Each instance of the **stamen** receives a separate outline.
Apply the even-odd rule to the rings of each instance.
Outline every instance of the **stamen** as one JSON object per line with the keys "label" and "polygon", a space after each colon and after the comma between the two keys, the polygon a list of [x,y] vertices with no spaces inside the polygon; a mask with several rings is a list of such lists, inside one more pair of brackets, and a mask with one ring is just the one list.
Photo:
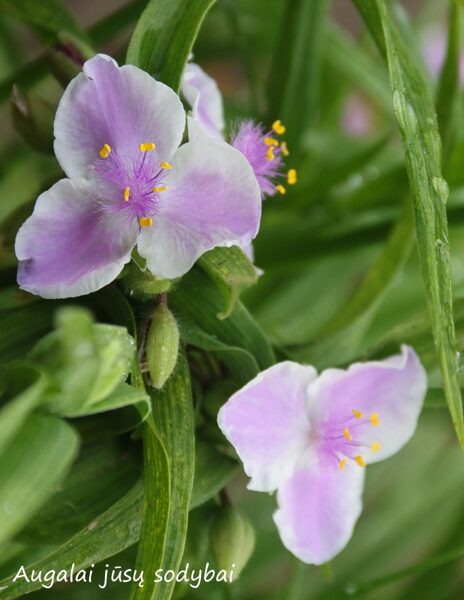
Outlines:
{"label": "stamen", "polygon": [[153,192],[158,193],[166,191],[169,188],[165,185],[161,185],[153,188]]}
{"label": "stamen", "polygon": [[347,463],[347,459],[345,458],[341,460],[340,459],[339,466],[340,470],[343,471]]}
{"label": "stamen", "polygon": [[129,201],[130,195],[130,189],[131,188],[127,187],[124,190],[124,199],[127,203]]}
{"label": "stamen", "polygon": [[274,160],[275,157],[274,152],[274,147],[270,146],[267,151],[267,159],[270,161]]}
{"label": "stamen", "polygon": [[360,455],[359,455],[355,457],[355,462],[361,467],[365,467],[365,463],[363,457]]}
{"label": "stamen", "polygon": [[272,128],[278,135],[281,135],[285,133],[286,129],[284,125],[282,124],[281,120],[277,120],[273,123]]}
{"label": "stamen", "polygon": [[149,152],[154,151],[156,147],[155,143],[151,142],[144,142],[146,143],[141,143],[139,146],[139,150],[142,152]]}
{"label": "stamen", "polygon": [[168,170],[172,170],[172,165],[168,162],[162,162],[160,166],[161,166],[162,169]]}
{"label": "stamen", "polygon": [[265,137],[264,142],[267,146],[272,146],[276,147],[279,146],[279,142],[274,138],[270,137]]}
{"label": "stamen", "polygon": [[285,156],[288,156],[290,153],[288,149],[287,143],[284,141],[283,141],[280,146],[282,154]]}
{"label": "stamen", "polygon": [[378,426],[379,424],[379,417],[378,413],[372,413],[370,420],[373,426]]}
{"label": "stamen", "polygon": [[112,150],[110,146],[108,144],[104,144],[102,148],[100,149],[99,153],[100,157],[104,159],[108,158],[108,157]]}
{"label": "stamen", "polygon": [[293,185],[297,183],[297,173],[296,169],[290,169],[287,174],[287,180],[289,185]]}
{"label": "stamen", "polygon": [[153,219],[150,217],[141,217],[139,220],[139,225],[142,227],[149,227],[153,225]]}
{"label": "stamen", "polygon": [[352,436],[351,436],[347,427],[345,427],[343,432],[343,436],[349,441],[351,441],[352,440]]}
{"label": "stamen", "polygon": [[373,452],[377,452],[381,449],[381,445],[380,443],[376,441],[377,442],[373,442],[371,446],[371,451]]}
{"label": "stamen", "polygon": [[353,409],[352,412],[353,416],[357,419],[362,419],[364,416],[364,414],[360,411],[356,409]]}
{"label": "stamen", "polygon": [[282,195],[286,194],[286,189],[283,185],[279,184],[275,186],[276,191],[280,194]]}

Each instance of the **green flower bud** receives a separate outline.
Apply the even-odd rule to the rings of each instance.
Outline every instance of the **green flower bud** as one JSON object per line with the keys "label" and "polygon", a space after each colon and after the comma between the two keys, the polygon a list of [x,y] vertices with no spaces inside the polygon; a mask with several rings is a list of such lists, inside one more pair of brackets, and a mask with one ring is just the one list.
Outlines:
{"label": "green flower bud", "polygon": [[17,132],[23,139],[28,144],[40,152],[49,154],[53,154],[53,124],[56,110],[56,106],[53,105],[33,92],[23,95],[18,88],[14,85],[11,100],[11,109],[13,122]]}
{"label": "green flower bud", "polygon": [[228,571],[233,571],[233,580],[237,579],[243,569],[246,565],[253,552],[255,543],[255,535],[253,527],[249,520],[237,510],[232,507],[224,507],[219,512],[212,524],[210,532],[210,542],[213,555],[218,568]]}
{"label": "green flower bud", "polygon": [[172,373],[176,365],[178,355],[179,343],[179,332],[176,320],[167,306],[161,304],[155,310],[148,334],[146,344],[146,356],[148,369],[151,377],[153,387],[160,390],[164,385]]}

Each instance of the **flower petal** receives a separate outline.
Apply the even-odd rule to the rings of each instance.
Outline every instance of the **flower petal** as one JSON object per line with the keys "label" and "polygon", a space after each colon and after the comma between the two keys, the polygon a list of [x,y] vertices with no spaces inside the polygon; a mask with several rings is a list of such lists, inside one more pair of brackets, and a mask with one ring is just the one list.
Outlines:
{"label": "flower petal", "polygon": [[279,489],[277,497],[279,508],[273,516],[283,543],[287,549],[305,563],[320,565],[330,560],[343,549],[351,538],[355,524],[362,510],[362,492],[364,480],[364,470],[349,465],[342,471],[332,468],[325,468],[315,461],[310,466],[299,470],[286,482]]}
{"label": "flower petal", "polygon": [[182,78],[181,85],[181,92],[191,107],[193,117],[209,136],[218,139],[223,139],[224,119],[222,97],[215,80],[208,75],[197,65],[193,63],[188,63],[185,68]]}
{"label": "flower petal", "polygon": [[73,297],[93,292],[113,281],[129,260],[138,235],[137,222],[130,224],[100,210],[100,206],[92,196],[92,191],[87,183],[82,181],[78,184],[68,179],[62,179],[39,197],[33,213],[22,226],[17,235],[15,246],[16,255],[19,260],[18,281],[21,288],[46,298],[56,298]]}
{"label": "flower petal", "polygon": [[147,259],[147,265],[151,272],[158,276],[172,279],[185,274],[203,253],[217,246],[248,245],[258,231],[261,213],[260,191],[252,170],[245,158],[240,153],[224,143],[209,141],[191,142],[181,146],[172,161],[172,168],[163,181],[168,188],[160,196],[160,202],[152,227],[142,229],[137,250]]}
{"label": "flower petal", "polygon": [[158,162],[169,161],[181,141],[185,126],[185,113],[179,98],[169,87],[155,80],[145,72],[132,65],[118,66],[114,60],[104,55],[98,55],[84,63],[84,72],[78,75],[68,86],[60,102],[55,119],[55,153],[63,169],[69,177],[88,177],[102,147],[107,144],[122,157],[137,155],[140,143],[155,142]]}
{"label": "flower petal", "polygon": [[309,442],[310,428],[306,412],[306,389],[309,383],[315,379],[316,373],[312,367],[299,365],[292,362],[282,362],[262,372],[243,388],[233,395],[219,411],[218,420],[219,427],[236,450],[244,465],[245,472],[252,478],[248,486],[251,490],[262,491],[273,491],[292,474],[296,465]]}
{"label": "flower petal", "polygon": [[354,441],[367,448],[368,452],[364,453],[360,451],[366,464],[377,462],[390,456],[402,448],[413,435],[426,393],[427,385],[426,373],[413,349],[403,345],[402,353],[380,361],[353,364],[348,370],[328,369],[321,373],[317,381],[309,387],[308,392],[313,419],[339,423],[341,432],[346,425]]}

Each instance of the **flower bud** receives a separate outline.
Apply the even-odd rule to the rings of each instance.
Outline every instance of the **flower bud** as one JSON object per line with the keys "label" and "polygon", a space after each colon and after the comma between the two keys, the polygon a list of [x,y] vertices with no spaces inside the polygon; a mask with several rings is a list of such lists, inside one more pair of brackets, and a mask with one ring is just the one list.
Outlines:
{"label": "flower bud", "polygon": [[239,575],[247,563],[253,552],[255,543],[255,535],[253,527],[249,520],[236,509],[232,507],[223,507],[220,511],[211,525],[210,536],[210,540],[211,548],[217,567],[229,571],[233,571],[233,580],[237,579]]}
{"label": "flower bud", "polygon": [[177,361],[179,345],[179,332],[176,320],[167,306],[160,304],[155,310],[148,334],[146,344],[146,357],[148,369],[151,377],[153,387],[157,389],[161,389],[172,373],[175,367]]}
{"label": "flower bud", "polygon": [[53,154],[53,124],[56,110],[56,106],[54,106],[38,95],[31,92],[26,95],[22,94],[16,85],[14,86],[11,98],[11,112],[14,125],[17,132],[23,139],[28,144],[40,152]]}
{"label": "flower bud", "polygon": [[65,87],[67,86],[70,81],[82,71],[83,63],[94,55],[92,49],[83,42],[69,33],[62,32],[58,34],[58,43],[49,51],[48,56],[51,71],[55,78]]}

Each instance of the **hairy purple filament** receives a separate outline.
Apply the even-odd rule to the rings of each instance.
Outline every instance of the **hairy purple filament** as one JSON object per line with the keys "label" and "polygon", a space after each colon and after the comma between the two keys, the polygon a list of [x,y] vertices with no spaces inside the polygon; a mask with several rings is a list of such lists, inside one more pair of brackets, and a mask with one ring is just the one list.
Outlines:
{"label": "hairy purple filament", "polygon": [[129,218],[154,218],[159,204],[160,191],[154,191],[158,188],[163,189],[162,183],[167,169],[163,169],[157,161],[157,152],[140,151],[133,155],[119,155],[116,148],[112,148],[107,158],[98,158],[95,163],[95,171],[101,179],[114,188],[114,196],[110,202],[103,200],[102,209],[111,212],[126,213]]}

